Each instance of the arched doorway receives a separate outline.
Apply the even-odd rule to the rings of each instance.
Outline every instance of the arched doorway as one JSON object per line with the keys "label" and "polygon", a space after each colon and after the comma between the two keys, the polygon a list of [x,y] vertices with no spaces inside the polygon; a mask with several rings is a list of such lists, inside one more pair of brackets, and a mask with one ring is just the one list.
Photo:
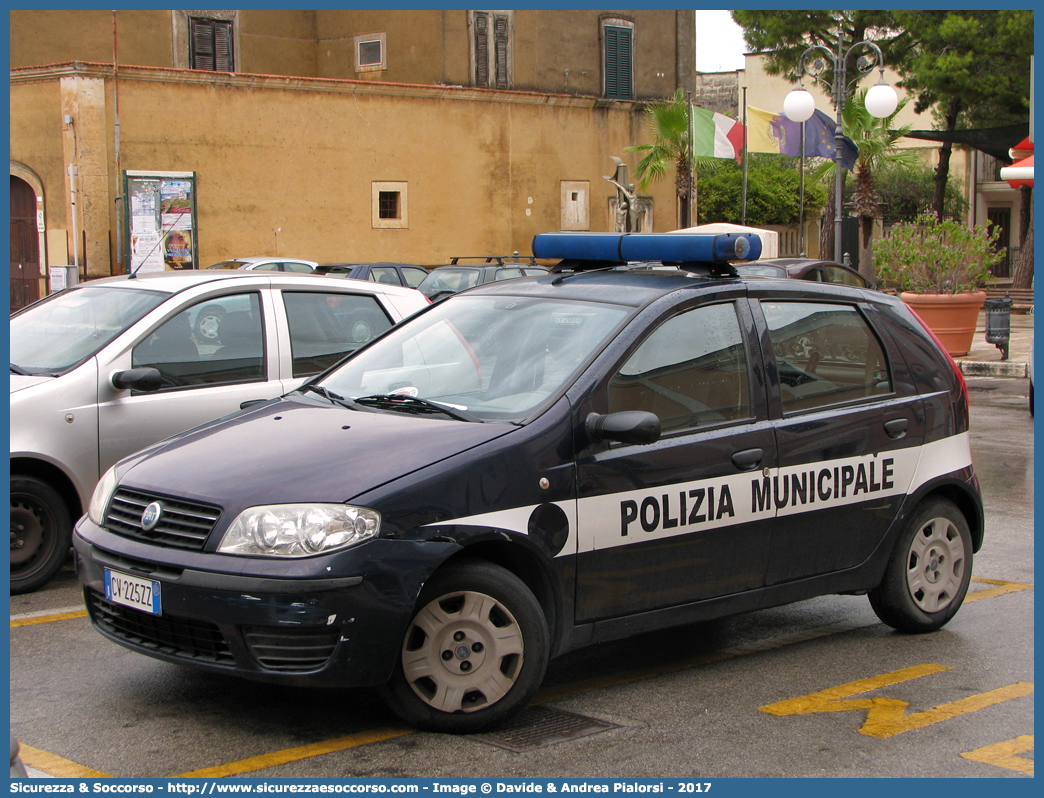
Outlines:
{"label": "arched doorway", "polygon": [[19,177],[10,175],[10,210],[11,222],[10,233],[11,255],[10,280],[10,308],[12,313],[39,298],[39,235],[37,229],[36,212],[37,208],[36,193],[30,185]]}

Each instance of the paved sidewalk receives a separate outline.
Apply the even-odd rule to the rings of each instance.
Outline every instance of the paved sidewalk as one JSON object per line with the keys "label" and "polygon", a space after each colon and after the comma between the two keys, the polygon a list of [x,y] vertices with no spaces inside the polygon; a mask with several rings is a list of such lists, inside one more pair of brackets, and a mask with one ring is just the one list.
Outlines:
{"label": "paved sidewalk", "polygon": [[995,345],[985,341],[985,311],[981,311],[971,349],[967,355],[955,359],[966,376],[987,376],[1027,378],[1029,355],[1034,332],[1034,315],[1026,313],[1010,315],[1010,327],[1009,356],[1007,360],[1002,360],[1002,351]]}

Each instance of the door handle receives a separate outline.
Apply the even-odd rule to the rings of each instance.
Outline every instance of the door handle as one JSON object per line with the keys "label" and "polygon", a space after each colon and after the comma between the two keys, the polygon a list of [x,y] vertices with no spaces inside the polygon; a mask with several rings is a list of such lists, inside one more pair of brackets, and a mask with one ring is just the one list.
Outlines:
{"label": "door handle", "polygon": [[731,460],[736,468],[742,471],[749,471],[759,467],[764,455],[762,448],[753,448],[733,453]]}
{"label": "door handle", "polygon": [[909,420],[905,418],[897,418],[885,422],[884,427],[887,434],[894,439],[899,439],[904,437],[909,427]]}

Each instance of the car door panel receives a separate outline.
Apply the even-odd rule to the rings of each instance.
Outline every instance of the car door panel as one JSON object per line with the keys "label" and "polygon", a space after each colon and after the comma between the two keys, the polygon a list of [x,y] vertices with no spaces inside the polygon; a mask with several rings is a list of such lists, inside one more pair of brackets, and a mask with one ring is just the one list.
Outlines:
{"label": "car door panel", "polygon": [[659,441],[650,445],[608,446],[578,461],[577,621],[591,621],[669,607],[755,588],[764,584],[774,512],[771,506],[755,508],[749,496],[763,469],[776,467],[775,431],[767,422],[760,362],[745,301],[729,302],[669,312],[593,395],[605,404],[592,403],[592,411],[640,410],[657,414],[666,431]]}
{"label": "car door panel", "polygon": [[778,379],[776,436],[779,455],[779,472],[765,477],[761,491],[776,507],[777,521],[773,532],[767,585],[854,568],[866,560],[882,540],[912,482],[924,436],[924,404],[917,395],[902,395],[906,388],[905,365],[887,335],[882,335],[868,320],[869,313],[855,305],[797,294],[793,299],[766,301],[755,307],[755,316],[771,344],[766,354]]}
{"label": "car door panel", "polygon": [[[102,472],[115,461],[159,440],[239,410],[241,403],[253,399],[269,399],[284,393],[278,370],[278,348],[275,344],[275,325],[268,290],[205,299],[177,308],[127,349],[99,368],[99,459]],[[109,381],[112,372],[146,365],[160,369],[165,387],[154,393],[114,389]],[[193,329],[192,319],[199,309],[216,306],[230,309],[223,316],[217,336],[207,339]],[[255,296],[258,318],[250,322],[260,327],[262,337],[244,339],[237,328],[238,314],[244,313],[243,297]],[[247,328],[249,335],[257,326]]]}

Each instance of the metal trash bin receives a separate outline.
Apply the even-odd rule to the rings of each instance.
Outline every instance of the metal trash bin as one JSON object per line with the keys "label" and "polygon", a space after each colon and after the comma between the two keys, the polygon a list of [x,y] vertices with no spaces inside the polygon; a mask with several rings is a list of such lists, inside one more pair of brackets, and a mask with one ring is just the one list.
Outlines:
{"label": "metal trash bin", "polygon": [[1010,315],[1013,302],[1008,293],[1001,299],[987,299],[984,304],[985,312],[985,338],[988,343],[995,344],[1000,350],[1002,354],[1002,360],[1007,360],[1009,353],[1010,331]]}

